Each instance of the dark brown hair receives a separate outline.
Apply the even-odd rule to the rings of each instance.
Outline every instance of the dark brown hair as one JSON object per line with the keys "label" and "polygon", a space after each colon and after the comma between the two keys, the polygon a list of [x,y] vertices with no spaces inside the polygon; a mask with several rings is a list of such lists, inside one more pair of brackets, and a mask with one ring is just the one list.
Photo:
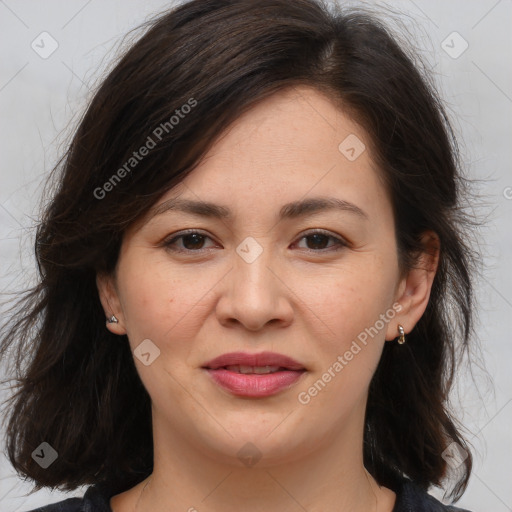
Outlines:
{"label": "dark brown hair", "polygon": [[[107,331],[95,281],[97,273],[114,271],[124,231],[192,170],[220,134],[243,113],[268,96],[289,86],[308,85],[328,95],[337,106],[352,114],[370,136],[372,155],[389,188],[395,215],[398,254],[405,270],[414,264],[423,231],[432,230],[440,237],[440,261],[427,310],[402,346],[387,342],[369,390],[364,437],[364,463],[379,484],[388,486],[405,475],[424,489],[440,484],[449,474],[442,452],[454,441],[468,452],[451,494],[457,500],[466,488],[472,466],[471,452],[447,406],[457,362],[469,350],[472,331],[472,257],[465,241],[467,223],[460,206],[464,184],[455,137],[434,87],[417,62],[380,21],[364,11],[347,10],[313,0],[193,0],[169,10],[147,24],[141,38],[127,50],[97,89],[66,152],[52,173],[57,184],[38,226],[35,247],[40,281],[15,304],[3,331],[0,356],[15,344],[16,393],[11,397],[6,442],[8,456],[16,471],[35,481],[35,490],[45,486],[71,490],[79,486],[108,480],[116,489],[128,489],[152,473],[153,457],[150,399],[137,373],[128,343]],[[58,451],[58,460],[45,470],[30,455],[44,440]],[[142,159],[130,160],[143,145],[150,146],[149,136],[154,145]]]}

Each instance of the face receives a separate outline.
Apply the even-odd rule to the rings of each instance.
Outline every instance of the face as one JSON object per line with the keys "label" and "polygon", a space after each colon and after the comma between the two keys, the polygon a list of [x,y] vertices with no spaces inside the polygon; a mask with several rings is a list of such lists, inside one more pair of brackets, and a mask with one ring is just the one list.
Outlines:
{"label": "face", "polygon": [[[114,277],[98,282],[105,311],[115,313],[120,322],[109,327],[118,334],[127,334],[139,375],[152,400],[155,439],[196,446],[218,460],[233,461],[246,442],[255,445],[262,457],[260,464],[296,459],[309,452],[362,432],[368,387],[386,341],[397,337],[397,323],[408,324],[400,299],[406,293],[407,283],[400,275],[391,202],[368,148],[370,142],[361,127],[335,107],[328,98],[313,89],[302,87],[279,92],[247,112],[219,139],[199,165],[185,180],[163,197],[145,219],[125,235]],[[211,360],[232,351],[253,354],[272,352],[294,359],[301,370],[281,370],[278,377],[255,375],[241,376],[236,368],[221,370],[227,381],[205,368]],[[212,215],[212,208],[181,209],[175,200],[211,202],[229,215]]]}

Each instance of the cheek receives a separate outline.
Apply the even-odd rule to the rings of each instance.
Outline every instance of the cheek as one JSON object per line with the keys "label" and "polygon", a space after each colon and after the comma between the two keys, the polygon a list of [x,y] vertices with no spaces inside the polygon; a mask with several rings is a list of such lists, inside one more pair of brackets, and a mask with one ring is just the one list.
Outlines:
{"label": "cheek", "polygon": [[118,270],[118,276],[119,288],[128,336],[132,345],[138,341],[147,338],[157,340],[161,339],[163,332],[168,331],[185,315],[188,304],[193,298],[187,299],[187,295],[193,295],[191,291],[178,279],[171,278],[174,273],[163,274],[161,265],[157,265],[148,258],[138,258],[129,255],[120,262]]}
{"label": "cheek", "polygon": [[381,258],[370,255],[362,255],[342,267],[335,269],[325,274],[319,280],[303,283],[301,290],[301,297],[311,310],[325,325],[336,343],[347,343],[356,337],[361,332],[375,324],[381,314],[385,314],[390,307],[393,299],[396,280],[396,270],[393,264],[393,260],[385,261]]}
{"label": "cheek", "polygon": [[[325,326],[322,334],[310,346],[315,352],[314,359],[318,362],[310,381],[298,391],[303,393],[298,397],[299,403],[311,405],[312,409],[325,417],[326,413],[342,423],[358,403],[363,403],[370,383],[381,356],[387,324],[394,316],[394,310],[388,311],[393,297],[391,279],[383,275],[381,266],[374,262],[374,266],[364,265],[361,271],[356,272],[355,267],[349,272],[337,274],[337,279],[328,280],[323,292],[318,288],[308,306],[322,321],[316,320],[317,324]],[[308,296],[305,289],[304,296]]]}
{"label": "cheek", "polygon": [[140,250],[126,253],[119,263],[118,272],[119,289],[128,337],[133,349],[144,339],[150,339],[163,350],[175,353],[189,351],[192,347],[190,340],[196,337],[203,324],[208,304],[216,285],[222,276],[218,268],[201,272],[192,266],[171,264],[165,256],[151,251]]}
{"label": "cheek", "polygon": [[[310,297],[309,307],[321,321],[316,320],[317,324],[323,326],[323,334],[315,340],[314,347],[316,359],[320,364],[316,366],[311,398],[316,392],[319,398],[314,400],[318,407],[332,407],[332,413],[341,418],[358,401],[363,399],[381,356],[388,322],[395,316],[395,311],[391,309],[396,275],[396,270],[393,263],[393,252],[390,259],[383,259],[373,255],[360,255],[349,264],[325,277],[322,287],[304,289],[303,298]],[[308,390],[304,390],[309,397]]]}

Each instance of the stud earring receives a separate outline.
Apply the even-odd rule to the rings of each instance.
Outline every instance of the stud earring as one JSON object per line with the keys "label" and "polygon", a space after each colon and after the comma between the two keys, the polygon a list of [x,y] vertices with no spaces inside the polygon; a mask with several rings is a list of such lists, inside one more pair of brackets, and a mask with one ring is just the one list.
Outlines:
{"label": "stud earring", "polygon": [[399,336],[398,341],[399,344],[404,344],[405,342],[405,334],[403,326],[399,324],[398,327]]}
{"label": "stud earring", "polygon": [[107,319],[107,323],[111,324],[112,323],[118,323],[118,319],[114,316],[116,315],[112,315],[111,317]]}

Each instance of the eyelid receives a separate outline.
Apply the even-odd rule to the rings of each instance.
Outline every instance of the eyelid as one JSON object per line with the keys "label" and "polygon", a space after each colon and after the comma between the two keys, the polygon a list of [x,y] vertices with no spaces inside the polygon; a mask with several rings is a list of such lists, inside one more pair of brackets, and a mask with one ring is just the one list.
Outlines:
{"label": "eyelid", "polygon": [[346,239],[340,235],[324,229],[320,228],[311,228],[306,231],[300,234],[298,241],[300,241],[306,237],[314,234],[318,234],[325,235],[326,237],[334,239],[337,243],[338,248],[332,248],[334,247],[319,250],[305,249],[308,252],[319,253],[334,252],[342,248],[349,247],[350,243]]}
{"label": "eyelid", "polygon": [[[193,228],[189,228],[181,231],[176,232],[170,235],[165,237],[162,241],[162,245],[166,246],[171,244],[171,242],[174,242],[179,239],[190,234],[198,234],[215,241],[213,237],[206,232],[200,229]],[[203,249],[195,251],[187,251],[186,249],[183,251],[192,252],[198,252]]]}
{"label": "eyelid", "polygon": [[[298,236],[297,240],[294,244],[301,241],[304,238],[316,234],[320,234],[331,238],[337,242],[334,247],[338,246],[338,248],[329,248],[317,250],[311,249],[302,249],[310,253],[319,253],[334,252],[350,245],[348,241],[342,236],[321,228],[310,228]],[[215,241],[212,237],[201,229],[191,228],[174,233],[167,237],[162,241],[162,245],[170,248],[171,244],[183,237],[189,234],[198,234]],[[200,253],[211,248],[204,248],[195,250],[181,249],[169,249],[175,252],[190,253]]]}

